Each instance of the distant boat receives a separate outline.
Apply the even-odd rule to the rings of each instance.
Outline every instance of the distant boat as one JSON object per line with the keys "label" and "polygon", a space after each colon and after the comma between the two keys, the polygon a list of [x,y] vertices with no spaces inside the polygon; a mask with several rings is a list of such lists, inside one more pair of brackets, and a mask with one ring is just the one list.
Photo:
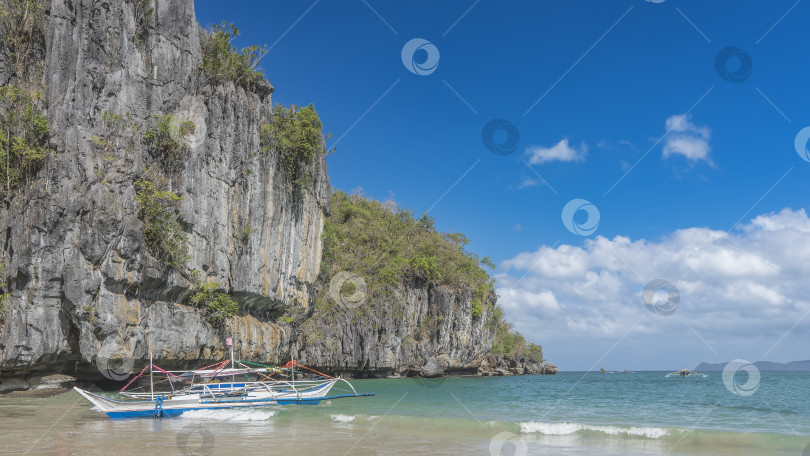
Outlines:
{"label": "distant boat", "polygon": [[693,371],[687,368],[684,368],[684,369],[667,374],[666,377],[670,377],[676,375],[678,375],[683,378],[687,378],[693,375],[701,376],[704,377],[708,377],[704,374],[696,371]]}

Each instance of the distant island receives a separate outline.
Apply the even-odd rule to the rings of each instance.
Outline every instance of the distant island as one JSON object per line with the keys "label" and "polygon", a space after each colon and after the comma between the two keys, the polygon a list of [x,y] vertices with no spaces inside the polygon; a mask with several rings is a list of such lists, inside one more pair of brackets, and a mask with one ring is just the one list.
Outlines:
{"label": "distant island", "polygon": [[[753,363],[754,366],[761,371],[810,371],[810,360],[805,360],[803,361],[794,361],[787,363],[781,363],[765,361],[758,361]],[[694,369],[699,372],[714,371],[722,371],[728,363],[710,363],[702,362]]]}

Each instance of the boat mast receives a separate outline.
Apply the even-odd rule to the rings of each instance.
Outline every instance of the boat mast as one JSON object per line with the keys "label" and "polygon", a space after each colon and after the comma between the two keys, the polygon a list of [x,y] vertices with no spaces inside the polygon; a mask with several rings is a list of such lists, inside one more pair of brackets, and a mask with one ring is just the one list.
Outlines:
{"label": "boat mast", "polygon": [[149,359],[150,365],[150,399],[154,401],[154,395],[153,374],[152,353],[150,349]]}
{"label": "boat mast", "polygon": [[[233,369],[235,368],[234,361],[234,357],[233,338],[231,337],[227,338],[226,339],[226,345],[229,346],[230,352],[231,368]],[[235,374],[232,374],[232,383],[235,382]]]}

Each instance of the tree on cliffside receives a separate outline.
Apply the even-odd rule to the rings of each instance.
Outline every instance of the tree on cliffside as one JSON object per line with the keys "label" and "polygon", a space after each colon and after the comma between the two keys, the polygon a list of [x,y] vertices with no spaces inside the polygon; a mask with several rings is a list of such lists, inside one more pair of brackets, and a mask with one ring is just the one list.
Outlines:
{"label": "tree on cliffside", "polygon": [[[331,214],[324,226],[323,264],[321,271],[321,280],[326,284],[338,271],[349,271],[362,276],[367,283],[369,296],[382,296],[389,287],[396,286],[406,280],[417,279],[457,289],[466,288],[473,290],[473,314],[476,318],[482,314],[485,306],[491,307],[494,281],[482,267],[490,265],[492,261],[469,252],[465,248],[469,241],[462,233],[442,233],[436,230],[432,218],[426,215],[419,218],[414,217],[412,211],[401,208],[392,201],[382,203],[357,194],[349,195],[340,191],[334,191],[332,198]],[[493,310],[489,315],[501,315]]]}
{"label": "tree on cliffside", "polygon": [[49,155],[48,141],[50,132],[47,120],[43,113],[43,104],[41,90],[41,67],[39,54],[45,50],[44,31],[47,18],[45,14],[47,2],[43,0],[3,0],[0,4],[0,48],[9,71],[7,84],[0,89],[0,175],[6,198],[39,169]]}
{"label": "tree on cliffside", "polygon": [[326,153],[324,145],[325,141],[322,132],[322,124],[313,105],[301,108],[295,105],[286,108],[282,105],[276,105],[273,110],[272,121],[261,126],[261,142],[263,153],[271,152],[276,155],[287,174],[290,182],[299,189],[307,189],[312,185],[314,178],[309,168],[317,154]]}
{"label": "tree on cliffside", "polygon": [[0,89],[0,146],[3,150],[0,154],[0,171],[2,175],[6,198],[11,195],[12,189],[16,188],[28,177],[35,173],[50,153],[48,146],[49,128],[47,120],[42,113],[39,106],[40,100],[38,96],[31,96],[28,92],[13,86],[5,86]]}
{"label": "tree on cliffside", "polygon": [[187,235],[184,231],[176,206],[181,197],[171,192],[162,189],[162,184],[153,178],[136,182],[136,198],[140,211],[139,215],[143,223],[143,236],[150,253],[166,265],[176,270],[182,271],[186,266],[188,259]]}
{"label": "tree on cliffside", "polygon": [[249,90],[257,87],[264,79],[263,71],[259,67],[261,60],[269,51],[266,46],[253,45],[239,50],[231,43],[239,34],[238,28],[233,24],[221,22],[203,30],[201,36],[202,63],[200,69],[210,82],[218,82],[231,81],[237,86],[242,86]]}
{"label": "tree on cliffside", "polygon": [[492,347],[491,354],[503,356],[505,358],[524,358],[531,361],[539,363],[544,362],[542,347],[526,341],[523,335],[518,332],[513,330],[513,325],[505,321],[500,321],[496,328],[495,340]]}
{"label": "tree on cliffside", "polygon": [[44,0],[3,0],[0,4],[0,32],[2,32],[2,47],[18,83],[35,79],[40,73],[39,65],[33,65],[37,52],[45,49],[43,31],[46,18],[45,11],[48,3]]}

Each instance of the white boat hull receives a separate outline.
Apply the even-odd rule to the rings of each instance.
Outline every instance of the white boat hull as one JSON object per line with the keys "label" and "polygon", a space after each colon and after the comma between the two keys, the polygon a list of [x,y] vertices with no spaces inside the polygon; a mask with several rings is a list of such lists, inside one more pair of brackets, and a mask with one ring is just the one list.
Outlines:
{"label": "white boat hull", "polygon": [[317,405],[321,400],[333,398],[326,395],[338,380],[332,379],[314,385],[310,384],[305,390],[299,391],[295,388],[283,388],[259,383],[236,389],[210,389],[206,388],[202,391],[191,389],[174,394],[155,394],[154,399],[150,398],[123,400],[117,400],[96,394],[74,387],[77,392],[111,418],[156,417],[173,417],[191,410],[224,409],[273,405],[304,404]]}

